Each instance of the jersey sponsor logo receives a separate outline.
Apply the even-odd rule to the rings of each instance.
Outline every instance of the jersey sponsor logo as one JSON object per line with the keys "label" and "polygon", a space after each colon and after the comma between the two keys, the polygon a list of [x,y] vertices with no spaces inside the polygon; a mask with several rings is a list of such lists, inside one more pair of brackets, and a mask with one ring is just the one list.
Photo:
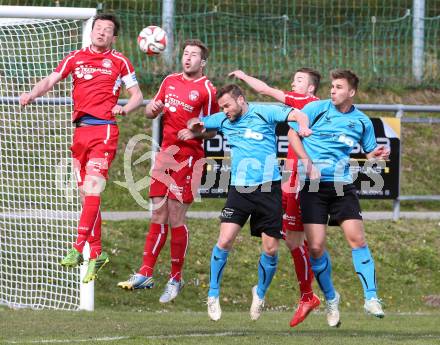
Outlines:
{"label": "jersey sponsor logo", "polygon": [[112,61],[108,59],[103,59],[102,64],[103,67],[106,68],[111,68],[112,66]]}
{"label": "jersey sponsor logo", "polygon": [[176,112],[177,111],[177,107],[180,106],[185,110],[189,112],[193,112],[194,111],[194,107],[176,98],[179,96],[172,94],[167,94],[165,97],[165,107],[169,109],[171,113],[172,112]]}
{"label": "jersey sponsor logo", "polygon": [[191,90],[189,94],[189,99],[192,101],[196,101],[199,97],[200,96],[198,91],[196,90]]}
{"label": "jersey sponsor logo", "polygon": [[262,133],[256,132],[249,128],[245,130],[244,137],[244,138],[258,140],[260,141],[263,140],[264,137]]}
{"label": "jersey sponsor logo", "polygon": [[222,212],[221,213],[221,217],[227,219],[228,219],[232,218],[233,214],[234,214],[235,210],[231,208],[225,208],[227,207],[223,208]]}
{"label": "jersey sponsor logo", "polygon": [[89,80],[93,78],[93,75],[89,73],[84,73],[84,72],[81,67],[83,66],[81,66],[76,68],[75,69],[74,73],[76,77],[80,79],[84,78],[85,80]]}
{"label": "jersey sponsor logo", "polygon": [[108,69],[102,68],[93,67],[81,65],[77,67],[76,66],[74,73],[76,77],[80,79],[84,78],[85,80],[89,80],[93,78],[93,74],[96,72],[100,72],[102,74],[111,75],[112,71]]}

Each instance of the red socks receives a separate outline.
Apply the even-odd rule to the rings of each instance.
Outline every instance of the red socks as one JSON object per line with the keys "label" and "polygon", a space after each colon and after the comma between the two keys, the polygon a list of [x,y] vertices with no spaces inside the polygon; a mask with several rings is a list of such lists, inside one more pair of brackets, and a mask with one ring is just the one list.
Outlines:
{"label": "red socks", "polygon": [[90,246],[90,259],[95,259],[100,255],[102,251],[101,236],[101,224],[102,222],[101,217],[101,213],[99,210],[98,213],[95,224],[87,240]]}
{"label": "red socks", "polygon": [[166,241],[168,230],[168,224],[159,224],[151,223],[149,231],[147,235],[144,247],[143,260],[142,266],[138,273],[147,276],[152,276],[157,259]]}
{"label": "red socks", "polygon": [[308,301],[312,299],[313,295],[312,284],[313,278],[313,274],[311,268],[309,255],[308,248],[306,244],[298,247],[291,251],[291,253],[294,263],[296,273],[299,284],[301,295],[301,301]]}
{"label": "red socks", "polygon": [[[138,273],[147,276],[152,276],[157,259],[166,241],[168,230],[168,224],[156,224],[152,223],[148,234],[147,235],[144,250],[143,263]],[[171,260],[171,272],[170,277],[177,281],[181,280],[182,271],[189,239],[188,231],[185,225],[182,225],[171,229],[171,240],[170,244]]]}
{"label": "red socks", "polygon": [[189,235],[187,227],[184,225],[170,229],[171,231],[171,273],[170,277],[177,281],[181,280],[183,266],[185,258],[189,240]]}
{"label": "red socks", "polygon": [[84,204],[82,210],[78,226],[78,234],[77,239],[73,246],[75,248],[82,253],[85,244],[95,224],[99,212],[100,204],[100,196],[86,196],[84,200]]}

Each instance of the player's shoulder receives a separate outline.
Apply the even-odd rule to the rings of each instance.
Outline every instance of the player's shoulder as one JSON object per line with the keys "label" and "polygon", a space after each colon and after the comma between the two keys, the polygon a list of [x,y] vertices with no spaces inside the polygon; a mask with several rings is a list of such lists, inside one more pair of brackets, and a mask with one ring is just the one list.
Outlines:
{"label": "player's shoulder", "polygon": [[316,99],[318,100],[309,103],[305,105],[304,110],[313,109],[318,111],[327,110],[331,108],[331,100],[322,100]]}
{"label": "player's shoulder", "polygon": [[249,104],[249,112],[258,116],[265,115],[269,115],[275,112],[291,110],[292,108],[289,106],[282,104],[266,104],[253,103]]}
{"label": "player's shoulder", "polygon": [[110,53],[111,56],[117,59],[121,60],[125,62],[130,62],[129,58],[127,57],[122,53],[114,49],[112,49]]}
{"label": "player's shoulder", "polygon": [[[171,84],[171,85],[175,84],[173,85],[177,84],[175,83],[182,80],[182,73],[173,73],[168,75],[162,80],[161,84],[161,88],[162,88]],[[172,86],[173,89],[175,89],[175,86]]]}
{"label": "player's shoulder", "polygon": [[197,87],[198,90],[205,94],[211,94],[216,92],[216,89],[213,84],[206,76],[202,76],[202,77],[194,81],[193,85]]}
{"label": "player's shoulder", "polygon": [[225,122],[226,122],[227,118],[225,113],[223,112],[218,112],[213,114],[201,117],[201,120],[204,122],[211,123],[218,123],[220,128],[221,127],[222,127]]}
{"label": "player's shoulder", "polygon": [[216,87],[214,85],[211,81],[210,79],[206,78],[204,83],[205,87],[210,88],[208,89],[215,90],[216,92]]}
{"label": "player's shoulder", "polygon": [[184,73],[172,73],[168,75],[163,79],[163,82],[167,82],[178,81],[182,80],[183,74]]}
{"label": "player's shoulder", "polygon": [[73,57],[83,54],[87,53],[86,52],[86,48],[84,48],[80,49],[74,50],[67,54],[66,57]]}
{"label": "player's shoulder", "polygon": [[354,115],[360,119],[370,120],[370,117],[362,111],[357,108],[357,107],[353,105],[353,113],[352,111],[353,115]]}
{"label": "player's shoulder", "polygon": [[331,99],[327,99],[321,100],[318,99],[318,100],[312,103],[315,106],[327,106],[331,105]]}

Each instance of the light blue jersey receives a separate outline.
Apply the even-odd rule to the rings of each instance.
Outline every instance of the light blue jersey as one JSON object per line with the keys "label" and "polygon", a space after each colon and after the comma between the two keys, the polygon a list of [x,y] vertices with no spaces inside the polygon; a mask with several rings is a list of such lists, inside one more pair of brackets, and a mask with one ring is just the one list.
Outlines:
{"label": "light blue jersey", "polygon": [[[375,149],[377,145],[373,125],[370,118],[353,106],[349,112],[345,113],[340,113],[330,100],[323,100],[310,103],[301,110],[309,117],[310,123],[310,127],[313,131],[312,135],[303,139],[302,142],[306,152],[321,173],[321,181],[328,181],[353,182],[352,177],[349,171],[349,155],[358,142],[365,153],[369,153]],[[298,130],[298,124],[294,122],[289,124],[294,130]]]}
{"label": "light blue jersey", "polygon": [[281,179],[277,158],[277,142],[275,132],[276,124],[282,122],[286,122],[288,115],[293,108],[274,105],[257,105],[253,104],[249,106],[248,111],[235,121],[231,122],[223,112],[217,113],[207,117],[202,118],[204,125],[207,130],[216,130],[223,133],[226,138],[231,149],[231,185],[238,186],[253,186],[262,184],[271,181],[277,181]]}

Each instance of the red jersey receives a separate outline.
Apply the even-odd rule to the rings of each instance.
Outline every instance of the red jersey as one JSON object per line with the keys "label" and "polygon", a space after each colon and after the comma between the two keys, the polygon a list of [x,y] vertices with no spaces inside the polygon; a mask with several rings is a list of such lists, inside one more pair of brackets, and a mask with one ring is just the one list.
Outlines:
{"label": "red jersey", "polygon": [[168,76],[164,79],[157,94],[154,98],[154,102],[160,100],[164,103],[163,120],[163,132],[162,149],[166,148],[172,145],[180,147],[179,154],[204,156],[203,143],[203,139],[194,139],[182,141],[177,138],[177,133],[182,129],[187,128],[187,123],[189,119],[210,115],[219,111],[219,107],[216,100],[216,89],[205,75],[195,80],[188,80],[184,78],[183,73],[176,73]]}
{"label": "red jersey", "polygon": [[[285,95],[285,97],[284,104],[300,110],[306,105],[311,102],[319,100],[320,99],[314,96],[308,96],[304,94],[296,93],[292,91],[284,91]],[[290,145],[288,147],[287,159],[292,159],[297,160],[297,157],[294,151]]]}
{"label": "red jersey", "polygon": [[88,114],[101,119],[108,120],[115,120],[115,116],[112,113],[112,109],[117,103],[122,82],[124,83],[127,89],[137,84],[134,68],[129,60],[120,53],[115,50],[109,50],[102,53],[96,52],[89,47],[86,47],[82,49],[73,51],[62,60],[54,71],[61,74],[63,79],[72,73],[73,85],[72,95],[74,107],[72,117],[72,121],[79,119],[82,115]]}

